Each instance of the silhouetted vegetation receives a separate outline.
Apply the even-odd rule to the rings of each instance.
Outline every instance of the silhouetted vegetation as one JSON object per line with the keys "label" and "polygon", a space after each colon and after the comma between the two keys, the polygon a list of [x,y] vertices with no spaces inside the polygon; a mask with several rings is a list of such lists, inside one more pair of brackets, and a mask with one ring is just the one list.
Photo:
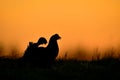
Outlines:
{"label": "silhouetted vegetation", "polygon": [[43,68],[34,66],[30,66],[32,65],[28,63],[24,64],[24,66],[21,66],[21,64],[19,64],[19,59],[2,59],[1,57],[0,62],[0,72],[1,78],[6,79],[15,79],[19,80],[23,79],[34,80],[66,80],[66,79],[73,80],[104,80],[102,79],[113,80],[120,79],[120,60],[118,59],[111,58],[92,61],[81,61],[73,59],[66,59],[68,60],[61,59],[57,59],[53,64],[51,67]]}
{"label": "silhouetted vegetation", "polygon": [[73,80],[104,80],[102,79],[111,80],[116,80],[120,79],[120,62],[119,58],[115,58],[108,56],[110,57],[106,57],[96,60],[97,59],[90,61],[85,61],[73,59],[65,59],[63,58],[55,60],[55,61],[51,67],[46,67],[46,68],[34,66],[31,66],[31,63],[26,63],[24,64],[21,59],[14,59],[4,58],[0,58],[0,71],[1,79],[8,79],[21,80],[25,79],[32,80],[68,80],[66,79]]}

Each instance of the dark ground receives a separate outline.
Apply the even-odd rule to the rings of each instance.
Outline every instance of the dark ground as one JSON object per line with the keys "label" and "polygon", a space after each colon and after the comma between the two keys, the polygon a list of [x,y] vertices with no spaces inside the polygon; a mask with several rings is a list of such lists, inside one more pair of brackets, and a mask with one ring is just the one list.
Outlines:
{"label": "dark ground", "polygon": [[28,63],[23,64],[21,61],[12,59],[2,59],[1,57],[0,62],[0,80],[7,80],[5,79],[14,80],[120,80],[120,61],[119,59],[115,59],[111,58],[93,61],[80,61],[74,60],[68,59],[70,60],[65,60],[59,59],[61,60],[57,60],[50,66],[45,68],[41,67],[33,66],[32,64],[32,66]]}

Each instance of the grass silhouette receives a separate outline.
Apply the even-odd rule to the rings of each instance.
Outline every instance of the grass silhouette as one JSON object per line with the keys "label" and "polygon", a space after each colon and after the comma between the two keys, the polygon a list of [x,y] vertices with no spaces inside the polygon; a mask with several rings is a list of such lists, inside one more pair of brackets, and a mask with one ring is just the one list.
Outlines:
{"label": "grass silhouette", "polygon": [[[106,52],[106,56],[105,54],[101,59],[100,55],[95,56],[97,57],[97,58],[90,61],[85,60],[81,60],[73,59],[66,58],[67,57],[67,55],[65,55],[65,58],[59,58],[49,67],[42,68],[44,67],[30,66],[32,65],[28,63],[24,63],[21,59],[22,58],[15,58],[1,57],[0,60],[0,74],[1,78],[0,79],[4,79],[25,80],[25,79],[32,80],[68,80],[100,80],[104,79],[109,80],[116,80],[120,79],[120,57],[117,58],[112,56],[114,55],[112,54],[117,53],[113,50],[108,50],[110,51]],[[13,51],[15,55],[15,50],[13,50]]]}

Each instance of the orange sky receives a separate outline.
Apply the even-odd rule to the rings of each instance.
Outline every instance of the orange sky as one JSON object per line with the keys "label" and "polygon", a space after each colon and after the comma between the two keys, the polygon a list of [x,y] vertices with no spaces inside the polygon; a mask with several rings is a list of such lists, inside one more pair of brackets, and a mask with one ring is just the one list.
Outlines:
{"label": "orange sky", "polygon": [[97,47],[102,48],[110,46],[114,46],[120,44],[120,1],[118,0],[58,0],[8,0],[1,0],[0,3],[0,42],[10,47],[12,44],[20,47],[21,51],[24,51],[29,41],[31,41],[36,42],[39,37],[43,36],[47,38],[48,41],[49,37],[55,33],[56,33],[60,34],[62,38],[59,42],[60,50],[61,54],[66,52],[70,52],[69,50],[80,46],[84,46],[87,48],[92,48],[90,49]]}

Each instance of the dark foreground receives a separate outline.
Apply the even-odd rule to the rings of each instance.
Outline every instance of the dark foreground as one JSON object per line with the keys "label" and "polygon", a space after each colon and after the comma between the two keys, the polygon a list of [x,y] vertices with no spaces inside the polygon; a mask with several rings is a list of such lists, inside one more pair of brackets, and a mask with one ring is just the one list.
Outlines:
{"label": "dark foreground", "polygon": [[14,80],[120,80],[120,63],[119,59],[106,59],[94,61],[85,61],[67,60],[58,60],[50,67],[45,68],[41,68],[36,66],[30,66],[30,64],[22,64],[22,67],[20,62],[20,64],[17,62],[19,62],[18,60],[2,59],[0,61],[0,80],[7,80],[5,79]]}

